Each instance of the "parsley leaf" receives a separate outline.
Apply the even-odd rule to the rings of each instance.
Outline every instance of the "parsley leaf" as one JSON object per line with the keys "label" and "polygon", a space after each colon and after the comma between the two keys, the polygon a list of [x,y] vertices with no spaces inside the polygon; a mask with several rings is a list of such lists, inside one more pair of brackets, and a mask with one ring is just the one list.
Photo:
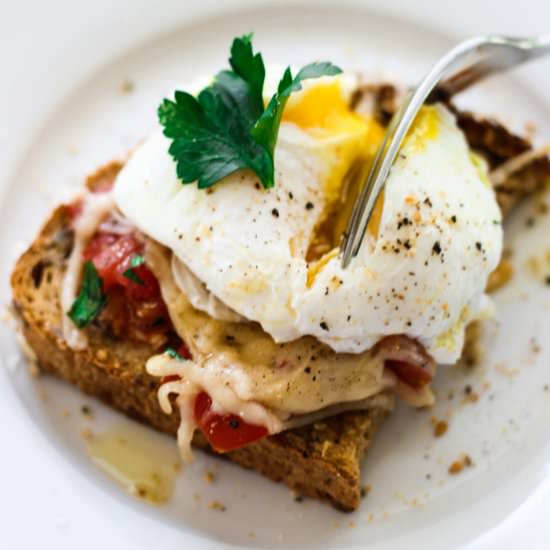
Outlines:
{"label": "parsley leaf", "polygon": [[252,129],[252,136],[268,150],[272,156],[273,155],[283,111],[292,92],[299,91],[302,87],[302,81],[306,79],[335,75],[341,73],[341,69],[329,62],[309,64],[301,69],[293,79],[290,67],[288,67],[279,83],[277,92],[271,99],[267,107]]}
{"label": "parsley leaf", "polygon": [[133,282],[141,286],[145,285],[144,281],[140,277],[133,268],[139,267],[140,265],[144,264],[145,260],[143,255],[136,255],[131,258],[130,265],[131,267],[123,272],[123,276],[127,278]]}
{"label": "parsley leaf", "polygon": [[105,306],[107,302],[107,298],[103,291],[103,283],[94,265],[91,261],[85,261],[83,268],[83,276],[79,295],[73,304],[70,310],[67,314],[78,328],[83,328],[95,319]]}
{"label": "parsley leaf", "polygon": [[255,109],[250,100],[250,89],[247,83],[234,73],[227,71],[218,74],[214,83],[202,91],[197,98],[185,92],[175,91],[175,102],[165,99],[159,109],[159,120],[165,128],[164,134],[173,140],[168,151],[176,162],[177,175],[183,183],[191,183],[197,180],[199,189],[208,188],[224,177],[240,169],[248,168],[255,172],[266,186],[273,187],[273,160],[267,151],[251,137],[250,131],[255,120],[254,115]]}
{"label": "parsley leaf", "polygon": [[183,358],[174,348],[168,347],[167,347],[164,352],[166,354],[170,357],[174,359],[183,360]]}
{"label": "parsley leaf", "polygon": [[234,72],[249,84],[251,95],[250,100],[257,112],[256,119],[261,115],[264,109],[263,96],[263,89],[265,77],[265,69],[261,53],[254,54],[251,41],[252,35],[250,34],[234,40],[231,47],[231,55],[229,62]]}
{"label": "parsley leaf", "polygon": [[233,40],[229,61],[232,70],[225,70],[218,73],[211,85],[201,91],[197,97],[182,91],[175,91],[174,100],[164,99],[158,110],[159,123],[164,127],[164,135],[172,140],[168,151],[175,161],[178,178],[185,184],[197,181],[199,189],[208,188],[223,178],[241,169],[248,169],[256,173],[265,188],[274,187],[274,150],[283,110],[291,93],[301,88],[301,83],[304,79],[337,74],[342,70],[328,62],[306,65],[293,79],[290,69],[286,70],[275,94],[264,110],[263,89],[265,78],[265,68],[261,54],[253,52],[250,34]]}

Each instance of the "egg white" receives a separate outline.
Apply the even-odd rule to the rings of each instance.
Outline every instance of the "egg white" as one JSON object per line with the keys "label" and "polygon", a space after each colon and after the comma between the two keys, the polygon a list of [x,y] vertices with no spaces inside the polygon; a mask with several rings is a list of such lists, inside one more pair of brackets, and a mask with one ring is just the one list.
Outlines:
{"label": "egg white", "polygon": [[119,209],[143,232],[168,247],[217,299],[241,316],[257,322],[278,342],[290,341],[304,335],[313,335],[339,352],[361,353],[387,334],[407,334],[422,341],[435,360],[441,363],[452,363],[460,356],[466,323],[479,316],[488,303],[484,291],[487,278],[499,261],[502,243],[501,216],[495,197],[479,164],[474,163],[465,140],[450,113],[442,105],[435,108],[438,128],[435,137],[426,138],[419,128],[406,141],[387,181],[378,238],[369,235],[360,253],[345,271],[336,252],[329,256],[308,287],[308,266],[304,257],[326,203],[324,186],[340,155],[354,137],[344,134],[321,138],[290,123],[282,123],[275,153],[276,187],[265,191],[254,174],[248,171],[235,172],[206,192],[193,184],[183,185],[177,178],[175,165],[168,153],[169,142],[159,129],[137,149],[117,178],[113,194]]}

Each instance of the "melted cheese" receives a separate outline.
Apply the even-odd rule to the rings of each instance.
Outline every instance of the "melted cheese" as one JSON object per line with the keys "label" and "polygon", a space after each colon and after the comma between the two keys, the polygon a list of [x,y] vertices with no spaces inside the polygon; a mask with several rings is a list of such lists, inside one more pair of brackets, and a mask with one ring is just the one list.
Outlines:
{"label": "melted cheese", "polygon": [[[194,308],[175,283],[171,275],[169,253],[148,239],[146,249],[146,262],[158,278],[163,296],[176,330],[189,347],[194,360],[184,364],[185,378],[202,386],[211,396],[214,402],[227,400],[222,394],[229,388],[243,402],[254,401],[274,410],[281,419],[294,414],[305,414],[333,404],[364,399],[381,391],[394,383],[389,376],[384,375],[383,360],[369,351],[359,354],[339,354],[312,337],[304,337],[289,343],[278,344],[256,323],[234,323],[217,320]],[[239,413],[230,408],[224,406],[224,410]]]}
{"label": "melted cheese", "polygon": [[239,415],[246,423],[265,426],[271,435],[285,430],[302,426],[351,410],[364,410],[374,407],[390,411],[393,407],[393,395],[388,391],[360,400],[344,403],[338,403],[307,414],[293,416],[279,411],[273,411],[258,403],[241,399],[226,382],[222,384],[211,384],[210,373],[202,371],[196,361],[184,361],[172,358],[167,353],[151,357],[146,366],[149,374],[160,377],[177,375],[179,379],[162,384],[157,397],[164,413],[171,414],[173,406],[169,396],[177,395],[175,402],[180,412],[180,424],[177,434],[178,445],[182,459],[190,463],[193,459],[191,444],[194,432],[198,426],[194,414],[194,405],[197,395],[206,387],[210,396],[214,396],[212,407],[214,411],[223,414],[228,412]]}
{"label": "melted cheese", "polygon": [[247,320],[227,306],[212,294],[208,290],[204,284],[198,279],[184,263],[175,256],[172,256],[171,266],[172,270],[172,275],[176,284],[187,297],[191,305],[196,309],[203,311],[212,317],[223,321],[240,322]]}
{"label": "melted cheese", "polygon": [[[182,455],[188,461],[191,457],[190,444],[196,425],[193,413],[193,403],[198,393],[204,390],[211,396],[214,411],[237,414],[247,422],[265,426],[272,435],[293,426],[306,424],[318,419],[341,412],[369,406],[369,400],[395,385],[395,379],[385,371],[383,358],[370,351],[359,354],[337,354],[326,345],[311,337],[304,337],[286,344],[278,344],[255,323],[222,321],[194,308],[186,296],[176,284],[172,275],[170,252],[147,239],[146,250],[146,262],[158,278],[163,296],[176,330],[190,348],[193,360],[186,361],[174,359],[165,354],[151,357],[146,366],[148,373],[160,377],[177,375],[180,379],[163,384],[159,391],[159,400],[164,412],[170,414],[172,407],[169,396],[175,394],[181,417],[178,440]],[[387,407],[391,407],[391,397],[382,397]]]}
{"label": "melted cheese", "polygon": [[82,257],[86,244],[95,232],[103,218],[115,209],[112,193],[87,193],[81,198],[83,207],[82,211],[73,223],[74,237],[74,244],[67,265],[60,291],[60,303],[63,314],[62,319],[62,326],[63,336],[70,348],[77,350],[85,349],[87,345],[86,335],[79,329],[67,315],[77,297],[80,281],[83,262]]}

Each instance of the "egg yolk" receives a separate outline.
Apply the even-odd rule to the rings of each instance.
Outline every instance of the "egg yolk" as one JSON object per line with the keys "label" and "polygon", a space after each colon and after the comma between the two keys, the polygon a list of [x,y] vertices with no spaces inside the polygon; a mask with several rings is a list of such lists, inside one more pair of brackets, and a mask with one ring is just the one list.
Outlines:
{"label": "egg yolk", "polygon": [[[384,136],[385,129],[374,119],[357,113],[351,110],[338,80],[325,83],[320,83],[305,90],[294,101],[290,101],[283,114],[283,121],[292,123],[314,136],[318,143],[326,145],[328,158],[324,158],[328,165],[328,174],[324,183],[325,208],[320,217],[306,256],[311,268],[308,278],[308,284],[312,284],[314,278],[330,258],[337,254],[337,249],[359,192],[361,184],[364,182],[375,153]],[[384,199],[383,192],[377,201],[368,229],[369,233],[376,238],[378,234]]]}
{"label": "egg yolk", "polygon": [[408,146],[412,147],[415,152],[422,151],[428,141],[434,140],[438,137],[440,124],[440,116],[435,106],[431,105],[425,105],[420,110],[408,132],[405,141]]}
{"label": "egg yolk", "polygon": [[361,116],[351,110],[343,96],[341,87],[338,81],[315,85],[304,91],[297,102],[289,102],[283,114],[283,120],[295,124],[304,129],[315,129],[326,130],[334,134],[345,133],[356,130],[363,131],[365,124]]}
{"label": "egg yolk", "polygon": [[328,211],[333,203],[339,200],[344,180],[354,162],[361,158],[365,158],[374,153],[383,133],[376,121],[366,118],[351,110],[338,80],[325,83],[320,83],[303,91],[296,101],[289,101],[283,115],[283,121],[293,123],[314,136],[319,143],[331,149],[331,159],[326,159],[329,166],[328,174],[324,185],[324,190]]}

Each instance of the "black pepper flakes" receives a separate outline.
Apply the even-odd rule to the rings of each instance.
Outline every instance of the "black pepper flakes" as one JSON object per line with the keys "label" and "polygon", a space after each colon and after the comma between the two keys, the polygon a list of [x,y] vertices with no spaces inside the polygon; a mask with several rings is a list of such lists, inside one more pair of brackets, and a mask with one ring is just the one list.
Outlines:
{"label": "black pepper flakes", "polygon": [[306,210],[312,210],[314,208],[314,204],[312,202],[308,201],[305,206]]}
{"label": "black pepper flakes", "polygon": [[320,322],[320,326],[322,330],[329,331],[329,327],[327,323],[325,321],[321,321],[323,322]]}
{"label": "black pepper flakes", "polygon": [[451,219],[451,223],[455,224],[457,221],[457,217],[458,216],[454,215],[452,217],[451,215],[450,221]]}
{"label": "black pepper flakes", "polygon": [[442,250],[439,241],[436,241],[433,246],[432,249],[432,254],[440,255],[438,254],[440,254]]}
{"label": "black pepper flakes", "polygon": [[304,372],[307,374],[311,373],[311,369],[309,366],[304,368]]}
{"label": "black pepper flakes", "polygon": [[277,208],[273,208],[271,212],[274,217],[279,218],[279,212]]}
{"label": "black pepper flakes", "polygon": [[401,227],[405,226],[412,225],[412,224],[411,220],[407,217],[404,217],[403,219],[398,222],[397,227],[398,230],[402,228]]}
{"label": "black pepper flakes", "polygon": [[429,197],[426,197],[424,201],[422,202],[425,204],[429,207],[431,208],[433,206],[431,201]]}
{"label": "black pepper flakes", "polygon": [[237,429],[240,427],[240,423],[238,419],[233,418],[229,420],[229,426],[233,429]]}
{"label": "black pepper flakes", "polygon": [[475,244],[476,248],[478,251],[482,251],[482,243],[480,242],[476,242]]}
{"label": "black pepper flakes", "polygon": [[550,275],[549,275],[547,276],[546,276],[545,280],[545,284],[548,286],[550,286]]}

